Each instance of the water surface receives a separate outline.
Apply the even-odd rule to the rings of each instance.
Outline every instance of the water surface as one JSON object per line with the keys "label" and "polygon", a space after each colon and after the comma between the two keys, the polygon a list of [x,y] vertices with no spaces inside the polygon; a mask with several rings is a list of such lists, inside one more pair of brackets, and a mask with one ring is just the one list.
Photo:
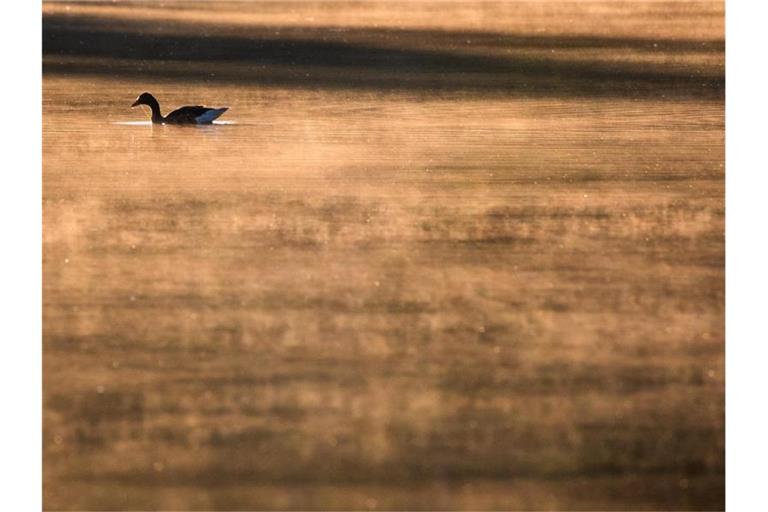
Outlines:
{"label": "water surface", "polygon": [[[366,3],[382,24],[368,27],[356,4],[180,4],[178,11],[128,5],[45,4],[44,10],[44,492],[46,509],[573,509],[722,508],[724,501],[724,197],[721,3],[593,3],[594,12],[571,4],[482,3],[420,4],[407,14],[388,4]],[[158,97],[164,112],[188,103],[230,107],[219,124],[201,127],[151,125],[146,112],[128,107],[146,89]],[[303,25],[315,32],[287,32],[299,63],[242,55],[230,38],[264,43],[263,31],[279,25],[283,31]],[[200,23],[220,39],[209,52],[230,52],[231,60],[196,61],[163,45]],[[135,47],[112,57],[68,45],[69,38],[86,34],[108,44],[123,33],[165,53],[145,58]],[[358,62],[314,61],[307,34],[335,37]],[[501,56],[508,50],[529,63],[560,50],[566,57],[509,74],[506,61],[466,60]],[[466,31],[485,42],[468,56],[454,44]],[[522,76],[541,88],[510,87]],[[592,62],[589,74],[574,70],[577,62]],[[601,78],[617,60],[618,78]],[[148,28],[135,36],[137,16]]]}

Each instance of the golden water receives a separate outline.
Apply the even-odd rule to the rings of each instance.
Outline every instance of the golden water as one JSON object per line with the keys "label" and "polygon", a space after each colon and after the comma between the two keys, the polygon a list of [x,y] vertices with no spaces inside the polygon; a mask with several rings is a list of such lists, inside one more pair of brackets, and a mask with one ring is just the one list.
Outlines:
{"label": "golden water", "polygon": [[[44,57],[44,493],[46,509],[467,508],[719,508],[724,501],[724,239],[723,101],[721,95],[686,86],[616,90],[567,73],[554,82],[546,73],[528,77],[542,89],[509,91],[506,75],[461,69],[418,68],[390,77],[387,87],[352,81],[366,74],[384,79],[382,71],[272,63],[254,65],[215,59],[193,63],[76,54],[53,44]],[[383,46],[416,44],[425,28],[541,34],[540,27],[557,29],[568,62],[630,62],[668,73],[721,73],[723,52],[673,49],[660,56],[633,48],[573,50],[571,35],[659,37],[661,41],[722,39],[721,3],[593,3],[593,12],[571,3],[424,3],[405,14],[394,5],[353,3],[183,4],[176,11],[128,6],[45,4],[46,26],[75,30],[75,18],[148,23],[170,18],[175,35],[206,19],[226,35],[270,26],[358,27],[358,41],[390,22]],[[146,112],[128,107],[144,89],[156,94],[164,111],[187,103],[230,107],[219,125],[204,127],[151,126]],[[530,61],[549,50],[508,45]],[[484,46],[487,55],[504,54],[504,41]],[[424,40],[435,48],[448,44],[431,31]],[[194,79],[201,67],[217,76]],[[290,74],[309,67],[309,78]]]}

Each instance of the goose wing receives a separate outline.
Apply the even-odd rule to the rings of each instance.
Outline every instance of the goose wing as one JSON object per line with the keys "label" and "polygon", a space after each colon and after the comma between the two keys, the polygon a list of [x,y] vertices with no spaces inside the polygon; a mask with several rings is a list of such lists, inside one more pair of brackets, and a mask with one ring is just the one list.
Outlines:
{"label": "goose wing", "polygon": [[211,122],[222,114],[228,109],[226,108],[217,109],[201,106],[185,106],[173,111],[166,116],[165,120],[167,123],[194,124],[206,124]]}

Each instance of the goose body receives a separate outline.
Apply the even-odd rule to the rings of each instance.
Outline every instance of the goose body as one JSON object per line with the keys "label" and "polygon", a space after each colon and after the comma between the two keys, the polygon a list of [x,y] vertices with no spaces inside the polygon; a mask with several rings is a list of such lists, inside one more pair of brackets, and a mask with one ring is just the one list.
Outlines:
{"label": "goose body", "polygon": [[151,119],[153,124],[210,124],[228,110],[228,107],[216,108],[212,108],[201,106],[188,106],[182,107],[171,112],[165,117],[161,113],[159,103],[150,93],[144,91],[131,106],[132,108],[139,105],[147,105],[151,110],[152,114]]}

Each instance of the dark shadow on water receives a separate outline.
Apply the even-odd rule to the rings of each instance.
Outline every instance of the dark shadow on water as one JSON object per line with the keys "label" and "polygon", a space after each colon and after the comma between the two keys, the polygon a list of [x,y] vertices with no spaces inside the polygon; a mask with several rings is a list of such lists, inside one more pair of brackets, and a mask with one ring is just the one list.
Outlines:
{"label": "dark shadow on water", "polygon": [[[723,97],[725,82],[721,67],[694,69],[657,63],[613,62],[591,58],[533,57],[529,51],[583,51],[597,50],[681,53],[722,55],[723,41],[657,41],[635,38],[521,36],[476,32],[421,30],[254,27],[223,34],[220,26],[194,25],[188,31],[172,30],[160,22],[49,14],[43,20],[44,72],[179,79],[309,88],[363,88],[379,90],[458,91],[522,95]],[[502,54],[522,49],[530,53]]]}

